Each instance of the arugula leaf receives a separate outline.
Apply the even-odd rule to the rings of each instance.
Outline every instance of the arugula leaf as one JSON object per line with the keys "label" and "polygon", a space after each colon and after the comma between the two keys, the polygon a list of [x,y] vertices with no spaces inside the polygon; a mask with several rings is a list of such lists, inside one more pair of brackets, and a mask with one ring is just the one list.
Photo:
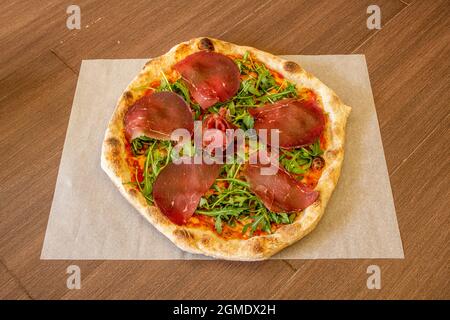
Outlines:
{"label": "arugula leaf", "polygon": [[258,228],[261,224],[262,229],[267,230],[266,224],[264,222],[265,217],[264,214],[259,214],[261,215],[256,215],[253,222],[249,224],[251,230],[250,231],[250,236],[254,235],[253,234]]}
{"label": "arugula leaf", "polygon": [[164,72],[161,69],[161,73],[163,77],[163,79],[161,81],[160,85],[156,90],[156,92],[165,91],[173,91],[172,87],[167,78]]}
{"label": "arugula leaf", "polygon": [[171,84],[168,80],[164,73],[161,74],[163,74],[163,78],[161,81],[160,85],[156,90],[156,92],[166,91],[170,91],[176,93],[182,97],[189,105],[191,104],[191,100],[189,90],[187,86],[183,80],[181,78],[177,80]]}
{"label": "arugula leaf", "polygon": [[144,152],[144,148],[149,146],[152,142],[154,140],[145,136],[141,136],[136,138],[131,141],[131,148],[135,156],[140,155],[142,155]]}
{"label": "arugula leaf", "polygon": [[261,208],[257,210],[253,217],[253,221],[245,225],[242,231],[243,235],[250,229],[249,235],[252,236],[256,230],[260,230],[264,231],[271,234],[271,223],[282,224],[289,224],[293,222],[296,216],[296,213],[292,213],[289,217],[286,213],[277,213],[271,212],[262,206]]}
{"label": "arugula leaf", "polygon": [[289,223],[293,223],[295,219],[297,216],[297,214],[295,213],[291,213],[293,214],[290,214],[288,218],[289,218]]}
{"label": "arugula leaf", "polygon": [[222,233],[222,220],[221,215],[218,215],[216,218],[215,223],[215,227],[216,231],[220,234]]}
{"label": "arugula leaf", "polygon": [[172,84],[172,90],[176,93],[183,97],[184,99],[187,103],[189,106],[191,103],[191,101],[188,87],[187,86],[182,79],[178,79],[177,81]]}
{"label": "arugula leaf", "polygon": [[257,86],[260,86],[262,90],[266,91],[275,86],[276,82],[274,78],[268,69],[262,64],[256,66],[256,71],[258,75],[257,84]]}
{"label": "arugula leaf", "polygon": [[150,196],[153,188],[151,176],[151,173],[149,173],[149,165],[151,162],[152,166],[152,172],[155,165],[153,161],[153,149],[156,143],[156,140],[150,147],[147,151],[147,155],[146,160],[144,166],[144,177],[143,184],[144,184],[142,192],[143,194],[146,198]]}
{"label": "arugula leaf", "polygon": [[[148,146],[145,152],[145,161],[143,171],[143,180],[141,183],[138,179],[137,174],[137,169],[135,175],[138,188],[149,203],[153,203],[152,194],[153,188],[153,184],[159,174],[164,167],[169,163],[171,159],[172,145],[170,141],[163,141],[150,138],[146,137],[139,137],[140,141],[144,141]],[[142,152],[142,149],[139,149],[139,152]]]}
{"label": "arugula leaf", "polygon": [[203,197],[201,197],[200,200],[199,205],[198,205],[200,208],[205,207],[209,207],[208,204],[207,200]]}
{"label": "arugula leaf", "polygon": [[247,51],[244,53],[243,60],[245,62],[247,62],[248,58],[250,54],[249,51]]}
{"label": "arugula leaf", "polygon": [[235,223],[235,219],[239,217],[239,215],[247,208],[226,208],[222,209],[212,210],[207,211],[203,210],[196,210],[196,214],[200,214],[210,216],[215,218],[215,228],[217,232],[217,233],[221,234],[222,232],[222,226],[223,222],[225,222],[229,225],[234,225]]}
{"label": "arugula leaf", "polygon": [[280,161],[281,163],[287,171],[296,174],[302,174],[306,172],[310,168],[313,163],[314,159],[319,157],[324,153],[320,146],[320,141],[319,139],[312,144],[306,147],[297,148],[292,150],[282,150],[281,152]]}
{"label": "arugula leaf", "polygon": [[249,53],[250,52],[246,51],[242,58],[243,59],[236,59],[234,60],[237,65],[239,69],[241,74],[244,73],[245,73],[246,69],[247,71],[248,69],[246,65],[249,57]]}
{"label": "arugula leaf", "polygon": [[199,119],[202,112],[202,110],[199,104],[191,104],[191,106],[194,111],[194,120],[198,120]]}
{"label": "arugula leaf", "polygon": [[249,114],[245,114],[245,115],[242,119],[243,122],[247,129],[252,129],[254,125],[254,118]]}
{"label": "arugula leaf", "polygon": [[231,116],[233,116],[236,112],[236,107],[234,102],[232,101],[230,101],[227,105],[227,109],[228,109]]}

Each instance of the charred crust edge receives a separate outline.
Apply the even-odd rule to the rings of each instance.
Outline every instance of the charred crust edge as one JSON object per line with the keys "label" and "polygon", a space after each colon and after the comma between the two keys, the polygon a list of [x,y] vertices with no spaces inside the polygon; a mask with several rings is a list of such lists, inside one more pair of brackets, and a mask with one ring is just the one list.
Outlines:
{"label": "charred crust edge", "polygon": [[300,66],[296,63],[292,61],[286,61],[283,65],[284,70],[288,72],[293,72],[291,73],[299,72],[301,70]]}
{"label": "charred crust edge", "polygon": [[214,51],[214,45],[212,41],[208,38],[203,38],[199,41],[198,46],[198,48],[201,50]]}
{"label": "charred crust edge", "polygon": [[260,241],[256,241],[253,245],[252,249],[254,253],[259,254],[263,253],[264,251],[263,245]]}
{"label": "charred crust edge", "polygon": [[180,239],[190,240],[194,239],[194,235],[190,232],[188,230],[182,229],[177,229],[173,232],[176,237]]}
{"label": "charred crust edge", "polygon": [[129,190],[128,188],[128,193],[131,195],[129,196],[136,197],[138,196],[138,192],[134,189],[130,188]]}
{"label": "charred crust edge", "polygon": [[127,92],[126,90],[123,94],[123,98],[124,98],[126,102],[129,102],[133,100],[133,93],[127,90]]}
{"label": "charred crust edge", "polygon": [[111,137],[106,140],[107,145],[111,147],[112,148],[116,148],[120,147],[121,143],[118,139],[114,137]]}

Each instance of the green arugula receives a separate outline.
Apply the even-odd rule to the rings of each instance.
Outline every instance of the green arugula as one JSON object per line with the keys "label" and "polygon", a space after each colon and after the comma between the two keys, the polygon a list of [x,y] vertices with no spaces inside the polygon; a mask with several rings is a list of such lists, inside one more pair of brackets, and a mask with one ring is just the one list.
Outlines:
{"label": "green arugula", "polygon": [[292,150],[281,150],[280,162],[284,167],[287,171],[296,174],[304,174],[311,166],[315,158],[319,157],[324,153],[320,146],[320,141],[318,140],[310,145],[306,147],[297,148]]}
{"label": "green arugula", "polygon": [[182,97],[186,102],[189,106],[191,104],[191,100],[189,90],[187,86],[187,85],[182,78],[180,78],[171,84],[168,80],[164,73],[161,74],[163,74],[163,78],[160,83],[160,87],[156,88],[156,92],[166,91],[170,91],[176,93]]}
{"label": "green arugula", "polygon": [[154,140],[145,136],[141,136],[141,137],[136,138],[131,141],[131,148],[133,152],[134,155],[136,156],[144,154],[144,153],[146,149],[153,141]]}
{"label": "green arugula", "polygon": [[[153,189],[153,184],[161,171],[171,160],[172,144],[170,141],[163,141],[142,136],[132,141],[132,149],[134,145],[138,146],[140,144],[143,146],[136,151],[141,155],[145,154],[146,157],[144,165],[143,176],[143,180],[141,183],[138,178],[138,173],[137,168],[135,174],[136,184],[143,195],[149,203],[153,203],[152,193]],[[146,150],[143,150],[145,144]]]}
{"label": "green arugula", "polygon": [[[296,214],[278,213],[270,212],[256,195],[250,191],[248,183],[238,177],[239,171],[242,165],[237,163],[225,164],[221,176],[223,178],[217,178],[213,187],[218,193],[202,197],[198,209],[195,213],[215,217],[215,229],[220,235],[222,231],[223,222],[233,227],[238,219],[239,220],[251,218],[251,222],[245,224],[242,233],[245,234],[248,230],[251,237],[255,231],[260,230],[271,233],[271,223],[285,224],[292,223],[295,218]],[[224,181],[228,183],[227,187],[221,186]]]}
{"label": "green arugula", "polygon": [[285,80],[281,84],[277,84],[275,78],[265,65],[253,62],[249,53],[247,51],[242,58],[234,60],[242,74],[246,79],[241,81],[240,88],[236,96],[232,98],[230,102],[216,104],[210,111],[215,112],[222,106],[226,105],[230,112],[232,123],[237,126],[245,130],[253,128],[254,121],[247,109],[254,108],[262,105],[266,103],[272,103],[285,98],[290,98],[297,97],[297,91],[295,85]]}
{"label": "green arugula", "polygon": [[184,80],[181,78],[170,84],[163,72],[164,77],[161,81],[160,86],[156,90],[156,92],[166,91],[170,91],[176,93],[182,97],[191,108],[194,112],[194,120],[198,120],[202,112],[201,106],[197,103],[193,103],[192,99],[191,99],[188,87]]}

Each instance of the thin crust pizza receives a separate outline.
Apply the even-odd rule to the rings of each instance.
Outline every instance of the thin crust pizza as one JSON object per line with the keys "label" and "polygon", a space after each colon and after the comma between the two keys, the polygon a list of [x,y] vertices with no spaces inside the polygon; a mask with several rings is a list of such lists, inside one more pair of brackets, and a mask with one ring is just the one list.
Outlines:
{"label": "thin crust pizza", "polygon": [[[197,38],[179,44],[163,55],[148,61],[120,98],[107,128],[102,148],[101,165],[123,196],[154,226],[180,248],[191,253],[232,260],[263,260],[301,239],[316,227],[338,180],[343,160],[346,121],[351,109],[342,102],[333,91],[296,63],[250,47],[237,45],[212,38]],[[244,138],[240,140],[232,132],[245,132]],[[198,152],[207,156],[197,161]],[[242,148],[236,147],[237,140],[243,143]]]}

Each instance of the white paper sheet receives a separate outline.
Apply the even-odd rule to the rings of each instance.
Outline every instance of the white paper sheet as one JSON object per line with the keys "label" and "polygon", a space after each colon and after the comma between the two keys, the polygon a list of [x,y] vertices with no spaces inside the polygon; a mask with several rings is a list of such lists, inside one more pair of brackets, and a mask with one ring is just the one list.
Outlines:
{"label": "white paper sheet", "polygon": [[[202,255],[187,254],[180,250],[143,218],[121,195],[100,167],[100,151],[105,130],[118,98],[128,84],[142,68],[147,59],[131,59],[127,60],[84,60],[82,63],[68,128],[42,253],[40,259],[125,259],[129,260],[205,259]],[[353,108],[347,126],[346,154],[340,180],[323,217],[317,228],[309,235],[272,258],[296,259],[404,258],[403,251],[372,93],[364,55],[334,55],[330,56],[285,56],[291,60],[296,61],[334,90],[346,104]]]}

